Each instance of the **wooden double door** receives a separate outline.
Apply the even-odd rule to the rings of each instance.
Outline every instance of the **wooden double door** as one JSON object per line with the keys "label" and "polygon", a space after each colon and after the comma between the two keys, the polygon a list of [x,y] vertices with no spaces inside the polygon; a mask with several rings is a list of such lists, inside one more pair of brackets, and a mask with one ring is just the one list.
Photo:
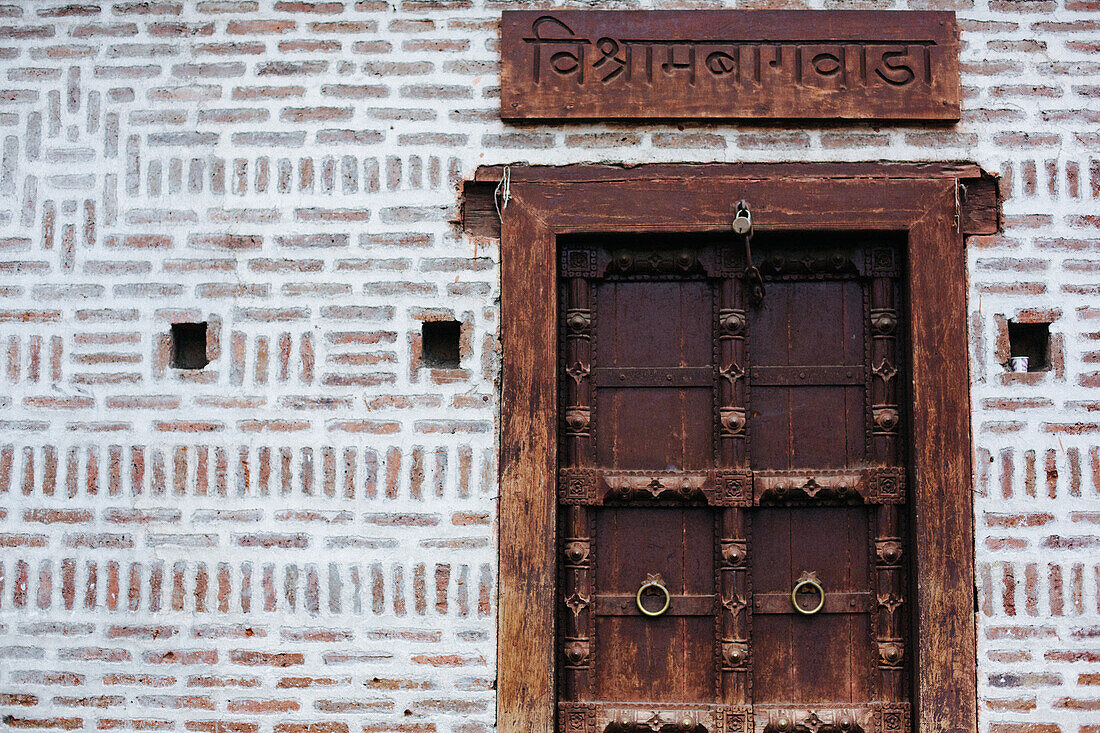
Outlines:
{"label": "wooden double door", "polygon": [[558,714],[561,733],[617,733],[631,730],[781,733],[902,733],[910,728],[908,635],[903,334],[900,247],[888,235],[789,233],[757,236],[753,243],[764,286],[762,299],[746,284],[744,245],[732,236],[663,236],[568,240],[561,250],[559,275],[560,413],[558,496]]}

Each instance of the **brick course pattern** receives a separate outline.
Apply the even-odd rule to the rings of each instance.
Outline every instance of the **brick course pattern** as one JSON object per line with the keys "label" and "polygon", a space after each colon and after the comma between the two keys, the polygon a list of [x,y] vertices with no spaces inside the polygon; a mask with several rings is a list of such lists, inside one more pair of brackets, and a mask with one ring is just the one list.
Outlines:
{"label": "brick course pattern", "polygon": [[[496,241],[464,236],[456,224],[460,183],[483,163],[971,159],[1003,177],[1006,232],[969,241],[981,724],[983,733],[1098,733],[1100,729],[1100,248],[1100,4],[1092,0],[761,0],[608,0],[602,8],[805,7],[957,10],[962,30],[963,120],[959,126],[589,125],[506,127],[497,120],[499,11],[533,3],[484,0],[164,0],[105,2],[0,4],[0,718],[5,728],[223,733],[481,733],[493,727],[498,270]],[[1007,320],[1053,323],[1052,369],[1042,374],[1008,374]],[[437,318],[461,321],[461,368],[433,369],[421,358],[420,323]],[[185,371],[170,367],[169,323],[208,321],[207,368]]]}

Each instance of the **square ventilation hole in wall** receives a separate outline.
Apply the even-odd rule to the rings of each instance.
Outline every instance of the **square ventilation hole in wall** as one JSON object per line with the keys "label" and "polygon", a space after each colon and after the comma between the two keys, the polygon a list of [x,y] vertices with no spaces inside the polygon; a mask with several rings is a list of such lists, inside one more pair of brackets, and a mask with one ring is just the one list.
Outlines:
{"label": "square ventilation hole in wall", "polygon": [[172,355],[171,366],[180,369],[203,369],[209,362],[206,354],[207,346],[207,322],[199,323],[175,323],[171,325],[171,351]]}
{"label": "square ventilation hole in wall", "polygon": [[431,321],[422,323],[422,348],[424,364],[429,367],[438,368],[459,368],[460,364],[459,341],[460,343],[461,323],[456,321]]}
{"label": "square ventilation hole in wall", "polygon": [[[1050,323],[1019,323],[1008,321],[1008,330],[1011,359],[1026,358],[1026,372],[1046,371],[1050,366]],[[1014,363],[1010,362],[1010,368],[1014,371],[1025,371],[1018,362]]]}

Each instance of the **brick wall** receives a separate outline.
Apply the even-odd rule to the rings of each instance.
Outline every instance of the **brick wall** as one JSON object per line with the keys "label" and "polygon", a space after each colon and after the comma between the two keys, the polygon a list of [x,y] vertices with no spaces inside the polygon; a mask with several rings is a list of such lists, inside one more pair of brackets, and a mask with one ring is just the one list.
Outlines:
{"label": "brick wall", "polygon": [[[807,126],[583,125],[508,128],[497,121],[497,19],[502,8],[528,5],[487,0],[156,0],[0,4],[0,702],[7,728],[248,733],[478,733],[493,725],[498,268],[496,242],[463,236],[455,225],[459,182],[481,164],[514,162],[971,159],[1004,176],[1006,233],[970,241],[981,718],[988,733],[1097,733],[1100,718],[1100,237],[1100,4],[1091,0],[840,0],[760,3],[776,7],[946,8],[958,10],[963,34],[964,120],[956,128],[894,125]],[[1052,322],[1053,369],[1040,375],[1007,375],[1007,320]],[[462,368],[433,369],[421,358],[420,323],[443,318],[462,322]],[[169,367],[169,323],[207,320],[209,367],[189,372]],[[623,0],[602,7],[721,7],[750,2]]]}

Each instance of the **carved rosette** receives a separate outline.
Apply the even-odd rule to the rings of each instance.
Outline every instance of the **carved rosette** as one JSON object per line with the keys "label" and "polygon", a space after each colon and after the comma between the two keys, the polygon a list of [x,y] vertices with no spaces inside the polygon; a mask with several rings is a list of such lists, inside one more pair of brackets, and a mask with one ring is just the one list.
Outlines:
{"label": "carved rosette", "polygon": [[571,247],[562,251],[561,260],[561,274],[563,278],[578,278],[595,277],[597,273],[597,254],[594,248]]}
{"label": "carved rosette", "polygon": [[868,483],[867,488],[869,501],[882,504],[903,504],[906,500],[906,484],[905,469],[898,467],[884,467],[872,469],[868,472]]}
{"label": "carved rosette", "polygon": [[565,468],[559,470],[558,484],[559,494],[559,502],[563,504],[584,505],[600,504],[600,498],[598,490],[598,474],[595,469],[587,468]]}
{"label": "carved rosette", "polygon": [[911,716],[909,703],[898,703],[894,704],[880,703],[874,706],[875,716],[875,723],[878,733],[909,733]]}
{"label": "carved rosette", "polygon": [[898,270],[896,257],[894,249],[889,247],[872,247],[865,251],[865,269],[871,277],[893,278],[898,276]]}
{"label": "carved rosette", "polygon": [[558,729],[560,733],[598,733],[598,706],[591,703],[572,702],[559,704]]}
{"label": "carved rosette", "polygon": [[878,566],[884,569],[897,566],[899,565],[903,555],[903,546],[899,538],[886,538],[876,540],[876,557]]}
{"label": "carved rosette", "polygon": [[753,503],[752,478],[752,472],[745,469],[719,469],[714,472],[713,488],[714,496],[712,501],[713,505],[728,507],[751,507]]}
{"label": "carved rosette", "polygon": [[752,733],[754,723],[751,706],[717,706],[713,712],[713,733]]}

